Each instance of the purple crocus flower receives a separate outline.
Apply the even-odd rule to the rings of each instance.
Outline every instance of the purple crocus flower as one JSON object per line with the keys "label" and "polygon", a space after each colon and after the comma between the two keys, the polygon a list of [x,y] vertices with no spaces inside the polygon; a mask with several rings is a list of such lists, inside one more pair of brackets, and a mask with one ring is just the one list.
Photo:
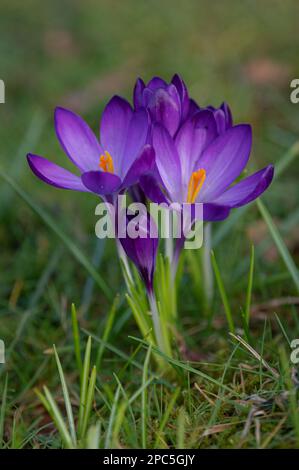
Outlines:
{"label": "purple crocus flower", "polygon": [[178,75],[174,75],[169,84],[159,77],[153,77],[146,85],[141,78],[137,79],[134,90],[133,100],[135,109],[137,110],[143,107],[148,109],[153,123],[159,123],[167,129],[171,136],[175,135],[180,126],[198,107],[189,97],[187,88],[184,82]]}
{"label": "purple crocus flower", "polygon": [[169,133],[165,128],[158,124],[153,127],[152,139],[156,160],[156,164],[159,174],[159,181],[153,176],[143,176],[141,180],[142,186],[149,198],[155,202],[203,204],[203,219],[208,221],[221,220],[226,218],[232,208],[239,207],[252,201],[262,194],[272,181],[274,170],[272,164],[231,186],[245,168],[250,155],[252,139],[250,126],[246,124],[230,126],[219,135],[219,129],[214,109],[206,109],[198,112],[184,123],[174,138]]}
{"label": "purple crocus flower", "polygon": [[[126,225],[127,233],[126,237],[118,238],[126,254],[136,266],[146,286],[148,293],[153,294],[153,279],[157,253],[159,240],[157,228],[153,219],[147,211],[138,218],[138,221],[135,221],[133,216],[127,214],[124,222]],[[131,237],[128,228],[129,224],[133,224],[135,228],[131,230],[138,230],[139,235],[135,238]]]}
{"label": "purple crocus flower", "polygon": [[115,95],[108,103],[103,113],[100,126],[100,142],[96,137],[94,133],[81,117],[67,109],[55,108],[55,128],[58,139],[64,151],[79,171],[80,175],[76,175],[48,160],[40,156],[29,154],[27,158],[31,169],[40,179],[49,184],[59,188],[95,193],[107,199],[121,191],[138,182],[140,175],[150,170],[154,164],[154,154],[152,148],[146,144],[149,125],[149,116],[147,111],[143,108],[134,111],[127,101]]}

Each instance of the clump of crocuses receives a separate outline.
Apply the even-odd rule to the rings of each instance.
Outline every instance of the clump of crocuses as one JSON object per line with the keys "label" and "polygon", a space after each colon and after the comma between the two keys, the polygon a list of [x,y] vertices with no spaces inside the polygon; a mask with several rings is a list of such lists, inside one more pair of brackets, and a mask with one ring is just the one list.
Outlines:
{"label": "clump of crocuses", "polygon": [[[175,212],[180,214],[180,208],[187,204],[193,206],[199,202],[202,206],[200,218],[204,221],[220,221],[229,216],[231,210],[249,203],[262,194],[272,181],[274,169],[270,165],[243,179],[238,180],[248,162],[252,144],[252,134],[250,124],[233,124],[232,113],[225,102],[218,109],[212,106],[200,107],[189,95],[187,87],[179,76],[175,75],[169,84],[159,77],[154,77],[147,83],[140,79],[136,81],[133,94],[133,106],[123,98],[115,96],[108,102],[101,116],[99,139],[85,121],[72,111],[58,107],[55,111],[55,131],[62,148],[77,169],[75,174],[42,157],[32,154],[27,156],[30,169],[43,181],[58,188],[93,193],[101,198],[104,202],[117,208],[119,195],[138,195],[138,200],[147,200],[171,207],[176,206]],[[171,354],[171,334],[175,324],[167,325],[173,317],[163,314],[161,305],[157,305],[154,284],[156,261],[158,249],[158,227],[152,234],[148,228],[149,220],[155,226],[149,215],[145,214],[139,224],[143,224],[143,235],[136,238],[117,237],[118,252],[126,267],[126,274],[135,316],[142,333],[167,354]],[[136,265],[147,292],[152,318],[140,306],[140,302],[134,298],[133,280],[125,254]],[[168,263],[173,265],[171,272],[175,274],[178,258],[183,245],[184,234],[169,245]],[[193,214],[190,226],[197,221],[196,210]],[[128,224],[130,218],[123,217],[124,224]]]}

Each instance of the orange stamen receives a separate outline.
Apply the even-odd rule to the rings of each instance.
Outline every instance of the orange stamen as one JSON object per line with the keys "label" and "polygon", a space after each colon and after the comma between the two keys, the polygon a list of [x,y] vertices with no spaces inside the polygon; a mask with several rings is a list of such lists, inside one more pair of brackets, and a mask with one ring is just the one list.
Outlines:
{"label": "orange stamen", "polygon": [[114,167],[113,160],[109,152],[107,151],[105,151],[100,157],[99,167],[105,172],[114,173]]}
{"label": "orange stamen", "polygon": [[206,173],[204,169],[200,169],[194,172],[193,172],[190,178],[188,188],[187,202],[190,203],[194,203],[204,182],[206,177]]}

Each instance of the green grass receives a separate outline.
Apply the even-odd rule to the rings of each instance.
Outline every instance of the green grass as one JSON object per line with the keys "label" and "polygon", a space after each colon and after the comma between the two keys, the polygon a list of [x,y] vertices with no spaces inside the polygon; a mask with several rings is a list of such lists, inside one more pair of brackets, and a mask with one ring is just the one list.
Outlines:
{"label": "green grass", "polygon": [[[70,9],[66,1],[21,3],[11,0],[1,6],[0,31],[1,78],[6,82],[6,105],[0,105],[1,172],[0,237],[0,337],[6,344],[6,364],[0,366],[0,448],[120,447],[131,448],[298,448],[298,399],[290,359],[290,340],[299,337],[298,304],[289,299],[298,297],[299,280],[298,273],[298,117],[299,107],[289,102],[289,82],[299,74],[297,21],[299,6],[295,0],[274,2],[270,10],[261,2],[213,2],[192,0],[186,5],[176,0],[115,2],[112,9],[110,0],[78,2]],[[177,331],[168,335],[175,345],[173,357],[162,353],[153,345],[148,323],[138,316],[138,308],[147,308],[143,293],[128,296],[113,242],[97,240],[94,235],[96,201],[91,195],[59,191],[40,183],[28,170],[25,155],[29,151],[46,156],[71,169],[56,140],[53,125],[53,110],[56,105],[65,105],[82,114],[96,130],[102,108],[114,92],[131,99],[131,89],[137,75],[147,79],[156,74],[169,78],[175,72],[182,73],[195,99],[203,105],[229,102],[236,122],[250,122],[253,127],[253,149],[249,172],[273,162],[276,166],[274,182],[260,202],[234,211],[226,221],[211,225],[210,244],[214,254],[212,258],[209,250],[185,253],[179,268],[176,296],[168,297],[169,277],[156,289],[160,304],[168,315],[177,314]],[[158,271],[168,273],[168,264],[158,260]],[[142,323],[143,338],[135,325],[138,318]],[[265,62],[277,65],[267,73]],[[156,368],[156,363],[165,365],[165,371]]]}

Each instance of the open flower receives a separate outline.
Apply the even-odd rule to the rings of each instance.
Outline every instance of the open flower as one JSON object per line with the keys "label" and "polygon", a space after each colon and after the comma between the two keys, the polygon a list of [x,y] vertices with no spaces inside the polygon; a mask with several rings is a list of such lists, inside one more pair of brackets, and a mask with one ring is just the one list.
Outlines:
{"label": "open flower", "polygon": [[62,108],[55,108],[55,128],[58,139],[64,151],[79,171],[81,175],[76,175],[48,160],[40,156],[29,154],[27,158],[31,169],[40,179],[49,184],[60,188],[81,191],[89,191],[105,197],[113,195],[138,182],[140,175],[148,171],[154,165],[154,156],[152,148],[146,144],[148,135],[149,121],[148,112],[143,108],[134,111],[126,100],[116,96],[107,104],[102,116],[100,128],[100,143],[90,128],[81,117],[70,111]]}
{"label": "open flower", "polygon": [[156,202],[203,204],[203,219],[209,221],[225,219],[232,208],[239,207],[252,201],[262,194],[272,181],[274,170],[272,164],[231,186],[245,168],[250,155],[252,139],[250,126],[246,124],[230,126],[219,135],[219,131],[214,110],[206,109],[198,112],[182,126],[174,139],[165,128],[158,124],[154,125],[152,139],[156,157],[156,164],[160,177],[160,181],[151,176],[144,176],[141,180],[144,189],[149,198]]}
{"label": "open flower", "polygon": [[180,126],[198,107],[193,101],[189,99],[187,87],[182,79],[177,75],[174,76],[168,85],[163,79],[156,77],[152,78],[146,85],[141,78],[137,79],[134,90],[134,97],[133,95],[135,109],[139,109],[145,107],[149,112],[153,123],[159,123],[165,127],[172,136],[176,133]]}

